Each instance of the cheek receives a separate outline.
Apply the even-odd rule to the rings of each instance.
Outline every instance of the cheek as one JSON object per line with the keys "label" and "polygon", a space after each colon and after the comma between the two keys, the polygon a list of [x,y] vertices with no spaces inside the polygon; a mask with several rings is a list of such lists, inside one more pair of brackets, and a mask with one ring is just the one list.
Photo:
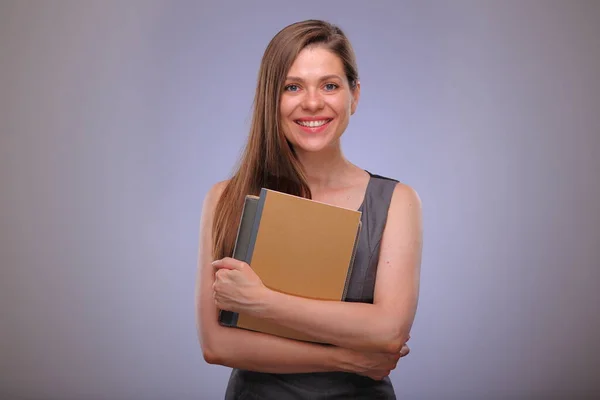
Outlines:
{"label": "cheek", "polygon": [[283,97],[280,102],[279,109],[281,118],[286,119],[284,118],[289,118],[290,115],[293,111],[296,106],[295,102],[291,99],[286,99],[288,98]]}
{"label": "cheek", "polygon": [[284,137],[290,142],[293,138],[291,134],[291,130],[293,127],[293,121],[290,120],[289,113],[286,113],[286,110],[282,109],[281,108],[279,122],[280,126],[280,130]]}
{"label": "cheek", "polygon": [[341,116],[343,117],[350,114],[351,110],[351,106],[352,104],[351,99],[345,96],[339,96],[341,97],[335,99],[330,103],[332,108]]}

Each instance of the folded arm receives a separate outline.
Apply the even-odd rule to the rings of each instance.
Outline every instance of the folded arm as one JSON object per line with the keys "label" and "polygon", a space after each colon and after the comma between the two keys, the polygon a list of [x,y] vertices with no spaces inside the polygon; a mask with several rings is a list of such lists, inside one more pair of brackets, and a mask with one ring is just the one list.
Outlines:
{"label": "folded arm", "polygon": [[417,308],[422,245],[421,203],[417,193],[406,185],[398,184],[393,195],[381,243],[373,304],[348,302],[315,300],[289,295],[267,289],[262,291],[255,307],[244,307],[242,311],[260,318],[268,319],[280,325],[308,334],[320,341],[358,350],[397,352],[408,339]]}
{"label": "folded arm", "polygon": [[[351,372],[351,362],[346,362],[341,348],[296,341],[256,332],[241,329],[216,326],[216,322],[212,321],[209,327],[198,327],[205,332],[201,335],[201,341],[204,359],[209,363],[247,370],[271,373],[300,373],[342,371]],[[205,314],[214,314],[210,311]]]}
{"label": "folded arm", "polygon": [[218,307],[216,307],[212,289],[214,282],[215,271],[211,263],[211,235],[212,215],[223,184],[213,187],[204,202],[201,220],[198,269],[195,297],[195,305],[197,313],[197,328],[204,358],[209,363],[259,372],[276,373],[301,373],[339,371],[356,373],[379,378],[383,377],[393,368],[399,357],[407,354],[408,348],[403,349],[404,352],[375,354],[363,353],[339,347],[303,342],[246,330],[220,326],[218,322]]}

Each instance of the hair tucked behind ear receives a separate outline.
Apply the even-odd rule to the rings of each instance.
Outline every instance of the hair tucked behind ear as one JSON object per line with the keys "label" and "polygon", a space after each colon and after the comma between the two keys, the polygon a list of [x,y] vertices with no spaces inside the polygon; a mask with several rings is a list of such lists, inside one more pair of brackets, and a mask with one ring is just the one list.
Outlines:
{"label": "hair tucked behind ear", "polygon": [[262,187],[303,197],[310,198],[311,194],[302,167],[289,143],[280,128],[279,103],[287,72],[302,49],[308,46],[317,45],[325,47],[341,58],[348,81],[353,89],[357,85],[358,75],[354,52],[348,39],[340,28],[327,22],[318,20],[307,20],[290,25],[278,32],[268,45],[261,62],[253,106],[253,112],[248,141],[236,170],[224,190],[217,204],[213,222],[213,257],[217,259],[232,256],[238,226],[245,198],[247,194],[258,195]]}

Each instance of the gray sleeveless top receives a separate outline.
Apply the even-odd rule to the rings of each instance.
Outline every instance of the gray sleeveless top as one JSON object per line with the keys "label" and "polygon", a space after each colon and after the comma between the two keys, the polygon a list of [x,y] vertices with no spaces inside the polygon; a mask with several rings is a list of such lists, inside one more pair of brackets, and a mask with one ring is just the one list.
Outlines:
{"label": "gray sleeveless top", "polygon": [[[226,391],[225,400],[297,400],[301,399],[318,400],[340,399],[367,400],[380,399],[384,400],[397,399],[389,377],[379,381],[355,374],[343,372],[310,373],[298,374],[281,374],[261,373],[233,368]],[[394,187],[398,181],[370,173],[370,178],[363,202],[359,209],[362,213],[362,228],[355,257],[355,261],[350,279],[346,301],[373,303],[374,287],[381,240]]]}

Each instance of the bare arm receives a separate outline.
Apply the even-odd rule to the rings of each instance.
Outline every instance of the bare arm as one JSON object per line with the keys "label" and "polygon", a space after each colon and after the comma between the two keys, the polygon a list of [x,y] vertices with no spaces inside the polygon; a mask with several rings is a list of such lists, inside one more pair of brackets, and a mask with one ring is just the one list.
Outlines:
{"label": "bare arm", "polygon": [[197,325],[199,337],[205,360],[209,363],[261,372],[294,373],[340,371],[362,373],[366,375],[377,370],[380,362],[383,370],[391,365],[391,370],[400,355],[392,354],[383,354],[376,357],[333,346],[327,346],[297,341],[245,330],[220,326],[218,322],[218,312],[213,295],[214,269],[211,264],[212,258],[212,239],[211,228],[214,209],[223,187],[222,183],[212,188],[204,202],[201,220],[196,295]]}
{"label": "bare arm", "polygon": [[[339,346],[363,351],[398,352],[408,339],[415,315],[418,297],[422,242],[421,207],[420,200],[416,192],[406,185],[398,184],[394,191],[382,240],[373,304],[315,300],[293,296],[270,290],[263,290],[257,307],[247,308],[243,311],[258,317],[271,320],[279,324],[310,335],[318,340]],[[229,261],[235,268],[250,269],[246,264]],[[229,272],[236,273],[241,271],[223,271],[226,278]]]}

